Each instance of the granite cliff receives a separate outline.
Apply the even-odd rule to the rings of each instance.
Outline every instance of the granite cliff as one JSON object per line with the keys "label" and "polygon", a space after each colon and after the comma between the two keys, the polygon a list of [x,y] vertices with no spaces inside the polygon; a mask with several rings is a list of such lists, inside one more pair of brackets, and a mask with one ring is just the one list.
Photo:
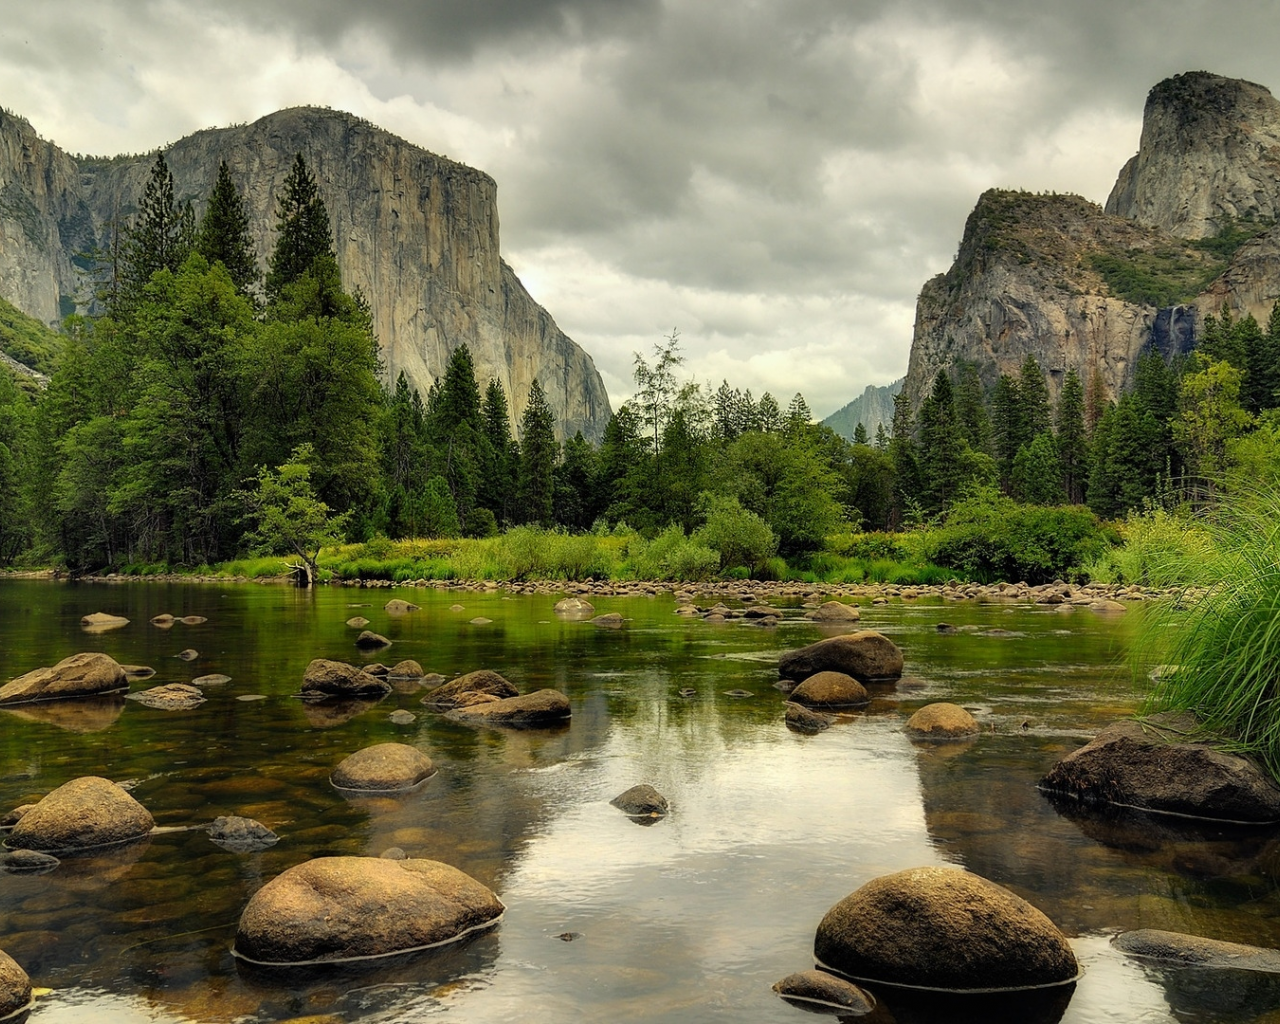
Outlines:
{"label": "granite cliff", "polygon": [[879,426],[883,425],[886,432],[891,433],[895,396],[902,390],[903,380],[899,379],[887,385],[880,386],[868,385],[860,396],[822,420],[822,424],[849,440],[853,439],[858,423],[862,423],[870,439],[874,439]]}
{"label": "granite cliff", "polygon": [[919,298],[905,390],[918,408],[939,369],[973,362],[987,388],[1003,373],[1015,374],[1027,355],[1034,355],[1046,373],[1054,400],[1068,369],[1101,386],[1103,400],[1117,397],[1143,351],[1155,350],[1168,357],[1194,348],[1206,315],[1224,307],[1265,321],[1280,291],[1280,160],[1280,105],[1264,87],[1196,71],[1160,82],[1147,97],[1139,151],[1123,168],[1104,209],[1079,197],[995,190],[983,193],[968,220],[953,267],[924,284]]}
{"label": "granite cliff", "polygon": [[[470,347],[481,383],[494,376],[505,386],[515,420],[523,410],[532,380],[539,379],[557,416],[557,433],[599,439],[610,414],[608,395],[590,357],[558,328],[550,315],[531,298],[500,254],[495,181],[482,172],[433,154],[349,114],[318,108],[293,108],[270,115],[251,124],[194,133],[165,150],[179,199],[192,199],[198,216],[223,159],[244,196],[262,266],[274,243],[275,198],[299,151],[315,174],[328,210],[344,285],[361,289],[369,300],[390,379],[401,371],[424,393],[445,368],[450,353],[463,342]],[[0,295],[43,322],[54,322],[83,299],[84,284],[76,268],[77,256],[103,238],[108,224],[135,212],[155,155],[76,160],[40,137],[26,120],[0,111]]]}

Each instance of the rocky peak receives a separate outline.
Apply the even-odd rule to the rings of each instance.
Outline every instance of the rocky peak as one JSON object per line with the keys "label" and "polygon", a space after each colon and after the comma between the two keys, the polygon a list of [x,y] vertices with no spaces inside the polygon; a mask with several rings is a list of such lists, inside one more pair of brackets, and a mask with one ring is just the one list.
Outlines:
{"label": "rocky peak", "polygon": [[1211,238],[1241,220],[1275,221],[1280,210],[1280,103],[1261,85],[1202,72],[1189,72],[1162,81],[1149,91],[1138,153],[1125,164],[1108,199],[1106,211],[1183,238]]}

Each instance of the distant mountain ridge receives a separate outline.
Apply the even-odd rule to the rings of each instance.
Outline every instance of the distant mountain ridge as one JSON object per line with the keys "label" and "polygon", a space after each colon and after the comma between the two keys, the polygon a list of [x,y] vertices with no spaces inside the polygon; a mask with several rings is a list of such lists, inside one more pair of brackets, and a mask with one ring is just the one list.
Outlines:
{"label": "distant mountain ridge", "polygon": [[870,439],[874,440],[879,426],[883,425],[886,433],[891,433],[894,399],[903,387],[905,377],[884,386],[868,385],[860,396],[824,419],[821,423],[847,439],[852,441],[858,422],[863,424]]}
{"label": "distant mountain ridge", "polygon": [[[246,200],[252,232],[263,268],[275,240],[275,198],[299,151],[318,181],[330,218],[344,286],[361,289],[369,302],[390,379],[401,371],[424,395],[459,344],[469,345],[481,380],[496,376],[507,391],[514,420],[523,411],[533,379],[540,381],[557,418],[557,434],[600,438],[611,412],[607,392],[590,356],[559,330],[549,313],[535,302],[500,255],[495,181],[482,172],[431,153],[348,113],[318,108],[293,108],[269,115],[251,124],[196,132],[165,151],[179,200],[192,199],[199,216],[223,159]],[[38,135],[25,119],[0,110],[0,295],[45,324],[55,323],[84,299],[79,255],[104,240],[106,225],[135,212],[155,155],[78,161]]]}

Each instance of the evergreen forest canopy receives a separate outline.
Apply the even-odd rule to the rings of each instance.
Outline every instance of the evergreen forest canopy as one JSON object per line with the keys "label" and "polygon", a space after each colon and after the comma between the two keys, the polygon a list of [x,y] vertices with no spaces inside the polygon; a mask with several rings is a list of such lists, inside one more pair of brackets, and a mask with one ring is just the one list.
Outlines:
{"label": "evergreen forest canopy", "polygon": [[512,436],[507,394],[495,379],[480,387],[469,351],[460,346],[425,398],[400,378],[385,387],[368,304],[342,288],[323,199],[300,154],[277,199],[277,241],[264,275],[256,260],[242,199],[223,163],[201,220],[175,201],[171,174],[158,154],[135,221],[91,259],[97,298],[92,315],[68,317],[57,353],[19,317],[0,318],[0,341],[26,362],[54,372],[43,393],[0,373],[0,564],[61,562],[77,572],[144,563],[197,568],[251,552],[291,554],[313,574],[321,545],[376,538],[486,537],[522,523],[571,533],[637,531],[670,553],[664,572],[692,577],[709,573],[766,576],[820,567],[835,553],[900,551],[890,540],[856,539],[860,533],[930,526],[929,560],[975,578],[1053,578],[1099,554],[1100,523],[1151,504],[1200,503],[1244,479],[1276,476],[1280,462],[1280,311],[1262,328],[1251,318],[1207,317],[1204,342],[1193,357],[1172,367],[1153,354],[1141,359],[1133,386],[1115,404],[1102,402],[1100,382],[1068,373],[1056,410],[1034,358],[985,394],[973,365],[940,373],[916,416],[900,394],[891,431],[846,441],[813,419],[800,394],[784,410],[773,397],[685,380],[677,332],[634,361],[635,396],[613,415],[598,448],[579,435],[558,444],[545,394],[535,380],[516,436]]}

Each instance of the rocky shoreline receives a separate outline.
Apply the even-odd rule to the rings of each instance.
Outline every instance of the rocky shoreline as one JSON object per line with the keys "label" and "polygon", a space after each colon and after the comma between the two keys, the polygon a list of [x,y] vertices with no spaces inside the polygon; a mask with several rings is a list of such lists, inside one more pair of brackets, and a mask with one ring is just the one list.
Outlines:
{"label": "rocky shoreline", "polygon": [[[529,595],[646,596],[707,597],[754,602],[772,598],[805,600],[850,598],[868,600],[872,603],[927,598],[957,601],[1015,602],[1054,605],[1090,606],[1103,602],[1138,602],[1171,596],[1193,596],[1186,587],[1157,588],[1120,584],[1054,582],[1033,586],[1024,582],[983,584],[951,580],[943,584],[917,585],[882,583],[846,584],[748,580],[699,582],[530,580],[524,581],[470,580],[408,580],[357,579],[331,581],[317,585],[374,589],[414,588],[464,592],[498,592]],[[292,585],[292,576],[256,577],[172,573],[141,576],[115,573],[72,577],[57,570],[0,573],[0,579],[35,579],[68,580],[90,584],[149,583],[256,583],[264,585]]]}

